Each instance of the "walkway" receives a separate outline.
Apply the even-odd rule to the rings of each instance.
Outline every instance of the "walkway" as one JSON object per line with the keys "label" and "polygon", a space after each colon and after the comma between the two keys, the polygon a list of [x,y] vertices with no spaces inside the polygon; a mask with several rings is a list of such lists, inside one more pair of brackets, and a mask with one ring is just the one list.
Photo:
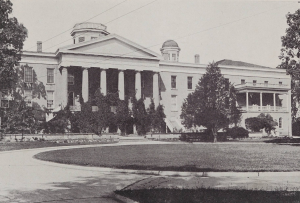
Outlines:
{"label": "walkway", "polygon": [[107,203],[114,202],[130,202],[129,200],[115,195],[113,191],[127,187],[127,189],[156,188],[166,188],[170,187],[187,188],[203,187],[228,188],[260,189],[269,190],[283,189],[285,190],[300,190],[300,172],[284,173],[201,173],[142,171],[125,170],[67,165],[47,162],[34,159],[32,156],[40,152],[62,149],[102,146],[113,146],[137,144],[158,144],[159,142],[130,142],[104,145],[74,146],[36,149],[13,151],[9,151],[0,153],[0,202],[103,202]]}

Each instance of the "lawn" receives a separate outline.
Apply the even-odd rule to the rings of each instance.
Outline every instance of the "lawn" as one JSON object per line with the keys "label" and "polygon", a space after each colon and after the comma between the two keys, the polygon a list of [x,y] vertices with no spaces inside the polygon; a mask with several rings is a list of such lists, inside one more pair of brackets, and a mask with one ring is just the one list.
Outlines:
{"label": "lawn", "polygon": [[47,141],[35,141],[33,142],[8,142],[0,143],[0,151],[7,151],[25,149],[40,148],[51,147],[64,146],[83,145],[87,145],[96,144],[107,143],[105,142],[97,142],[93,143],[85,142],[64,143],[61,142],[59,143]]}
{"label": "lawn", "polygon": [[200,172],[205,171],[300,171],[300,147],[298,146],[271,144],[247,143],[248,144],[238,143],[223,143],[219,144],[208,143],[204,144],[188,144],[154,145],[139,145],[97,147],[81,149],[76,149],[60,150],[48,152],[44,152],[34,156],[39,159],[61,163],[91,166],[97,166],[128,169],[159,170],[188,171],[196,171]]}

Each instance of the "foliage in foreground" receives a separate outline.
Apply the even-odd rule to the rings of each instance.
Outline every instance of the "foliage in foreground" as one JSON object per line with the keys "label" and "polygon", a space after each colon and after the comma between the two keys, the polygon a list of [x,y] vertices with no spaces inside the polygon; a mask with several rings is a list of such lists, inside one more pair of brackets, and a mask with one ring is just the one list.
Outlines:
{"label": "foliage in foreground", "polygon": [[231,124],[235,124],[235,127],[240,122],[241,118],[241,113],[240,109],[236,105],[236,95],[234,87],[230,82],[225,79],[221,72],[220,68],[214,62],[207,67],[206,72],[201,78],[198,83],[194,92],[189,94],[187,98],[183,101],[181,117],[183,119],[183,123],[185,127],[189,128],[197,126],[203,126],[207,128],[211,133],[214,138],[214,142],[218,141],[217,140],[217,133],[219,130],[227,127]]}
{"label": "foliage in foreground", "polygon": [[119,194],[141,203],[153,203],[151,202],[162,203],[168,202],[177,203],[184,203],[188,202],[190,203],[199,202],[214,203],[218,202],[222,203],[239,203],[244,202],[267,203],[278,203],[295,202],[299,202],[300,196],[300,191],[265,191],[261,190],[223,189],[208,189],[204,188],[196,189],[176,189],[149,189],[131,190],[127,190],[115,191],[115,193]]}
{"label": "foliage in foreground", "polygon": [[300,34],[299,36],[300,28],[300,8],[294,13],[289,13],[286,15],[288,27],[286,30],[286,35],[281,37],[282,45],[281,53],[279,57],[281,60],[281,64],[276,68],[286,69],[286,73],[291,76],[291,102],[292,118],[293,122],[296,122],[296,116],[298,111],[300,100],[300,61]]}
{"label": "foliage in foreground", "polygon": [[279,125],[278,124],[277,122],[273,120],[273,118],[270,114],[266,114],[262,113],[260,115],[256,117],[252,117],[248,118],[245,120],[246,128],[249,129],[254,132],[260,132],[260,130],[265,129],[265,130],[269,135],[273,129],[274,130],[275,130],[275,126]]}

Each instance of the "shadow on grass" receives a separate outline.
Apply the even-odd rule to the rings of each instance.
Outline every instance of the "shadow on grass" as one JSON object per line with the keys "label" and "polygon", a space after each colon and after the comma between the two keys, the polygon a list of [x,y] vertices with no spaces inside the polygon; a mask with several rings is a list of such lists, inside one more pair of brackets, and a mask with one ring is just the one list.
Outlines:
{"label": "shadow on grass", "polygon": [[266,143],[275,143],[279,144],[290,143],[299,143],[300,145],[300,138],[292,138],[286,137],[288,138],[280,138],[269,140],[263,141]]}
{"label": "shadow on grass", "polygon": [[126,197],[132,199],[141,203],[150,203],[154,202],[159,203],[163,203],[167,202],[170,203],[192,203],[197,202],[214,203],[218,202],[225,203],[242,203],[246,202],[265,203],[273,203],[300,202],[300,191],[295,192],[281,191],[239,190],[207,189],[201,188],[203,189],[158,189],[126,190],[116,191],[115,193]]}

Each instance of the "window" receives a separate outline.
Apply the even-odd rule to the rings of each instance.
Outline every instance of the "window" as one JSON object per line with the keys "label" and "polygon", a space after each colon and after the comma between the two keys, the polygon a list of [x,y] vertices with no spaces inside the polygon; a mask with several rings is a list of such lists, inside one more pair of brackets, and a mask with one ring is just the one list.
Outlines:
{"label": "window", "polygon": [[256,86],[257,82],[256,80],[253,80],[253,86]]}
{"label": "window", "polygon": [[24,70],[24,77],[25,83],[32,83],[33,81],[33,72],[32,67],[30,67],[26,66]]}
{"label": "window", "polygon": [[176,61],[176,54],[172,54],[172,60],[175,61]]}
{"label": "window", "polygon": [[79,42],[84,42],[85,41],[85,37],[79,37]]}
{"label": "window", "polygon": [[282,118],[281,117],[279,118],[278,127],[281,128],[282,128]]}
{"label": "window", "polygon": [[54,107],[54,91],[47,91],[47,108],[49,109],[53,109]]}
{"label": "window", "polygon": [[190,91],[192,88],[192,81],[193,77],[187,77],[187,87]]}
{"label": "window", "polygon": [[4,108],[9,108],[9,100],[1,100],[1,107]]}
{"label": "window", "polygon": [[268,86],[268,81],[264,81],[264,86]]}
{"label": "window", "polygon": [[177,95],[171,95],[171,111],[177,111]]}
{"label": "window", "polygon": [[300,81],[299,80],[295,80],[295,87],[299,87]]}
{"label": "window", "polygon": [[91,40],[93,40],[97,39],[97,37],[91,37]]}
{"label": "window", "polygon": [[25,101],[27,106],[32,106],[32,91],[30,90],[24,90],[24,101]]}
{"label": "window", "polygon": [[229,79],[227,78],[225,78],[225,91],[229,91]]}
{"label": "window", "polygon": [[4,89],[0,91],[2,92],[2,98],[5,98],[9,96],[8,89]]}
{"label": "window", "polygon": [[245,79],[241,79],[241,84],[245,84]]}
{"label": "window", "polygon": [[279,85],[280,86],[282,86],[282,82],[280,80]]}
{"label": "window", "polygon": [[73,39],[73,44],[75,44],[75,39]]}
{"label": "window", "polygon": [[171,87],[172,89],[176,89],[176,76],[171,76]]}
{"label": "window", "polygon": [[74,85],[74,72],[72,71],[68,71],[68,85]]}
{"label": "window", "polygon": [[54,69],[47,69],[47,83],[54,83]]}
{"label": "window", "polygon": [[163,56],[164,56],[164,60],[169,60],[169,54],[168,53],[164,53]]}

